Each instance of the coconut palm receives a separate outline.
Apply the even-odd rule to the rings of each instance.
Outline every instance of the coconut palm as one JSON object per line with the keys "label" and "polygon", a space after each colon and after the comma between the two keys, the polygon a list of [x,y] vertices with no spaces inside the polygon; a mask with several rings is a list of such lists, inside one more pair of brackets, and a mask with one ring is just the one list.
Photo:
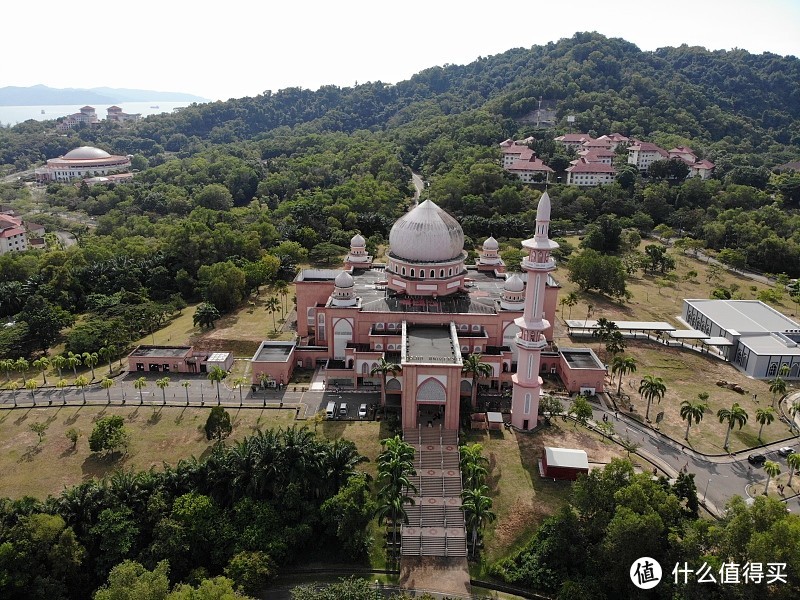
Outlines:
{"label": "coconut palm", "polygon": [[27,384],[26,374],[29,368],[29,362],[24,358],[20,357],[14,361],[14,367],[16,371],[20,372],[23,380],[23,385]]}
{"label": "coconut palm", "polygon": [[592,332],[592,337],[597,337],[599,340],[598,355],[602,346],[611,336],[613,332],[618,331],[618,327],[615,322],[609,320],[604,317],[597,319],[596,327]]}
{"label": "coconut palm", "polygon": [[181,386],[185,389],[186,397],[186,405],[189,406],[189,388],[192,384],[188,381],[183,381],[182,383],[181,381]]}
{"label": "coconut palm", "polygon": [[140,399],[140,405],[144,404],[143,403],[143,394],[142,390],[147,384],[147,380],[143,377],[139,377],[134,383],[134,388],[138,390]]}
{"label": "coconut palm", "polygon": [[218,366],[214,366],[208,373],[207,378],[211,381],[216,383],[218,405],[221,405],[220,383],[227,376],[227,372]]}
{"label": "coconut palm", "polygon": [[730,409],[722,408],[717,413],[720,423],[727,421],[728,425],[725,441],[723,446],[727,451],[730,433],[736,424],[738,424],[740,429],[746,424],[749,417],[748,413],[737,403],[734,403]]}
{"label": "coconut palm", "polygon": [[232,383],[234,387],[238,388],[240,399],[240,407],[244,406],[243,405],[243,386],[247,383],[248,379],[242,376],[234,379]]}
{"label": "coconut palm", "polygon": [[494,373],[492,366],[481,361],[481,354],[472,354],[463,359],[462,373],[470,375],[472,380],[471,395],[471,404],[474,409],[477,405],[478,379],[489,377]]}
{"label": "coconut palm", "polygon": [[72,352],[68,352],[66,359],[66,365],[73,370],[75,377],[77,377],[77,366],[80,366],[82,364],[81,357],[77,355]]}
{"label": "coconut palm", "polygon": [[104,377],[100,383],[101,387],[106,390],[107,396],[107,404],[110,405],[111,403],[110,389],[114,384],[114,380],[108,377]]}
{"label": "coconut palm", "polygon": [[775,417],[775,410],[771,407],[764,408],[756,408],[756,420],[760,425],[758,435],[758,439],[761,440],[762,431],[764,426],[770,424],[774,421]]}
{"label": "coconut palm", "polygon": [[87,402],[85,394],[85,387],[89,384],[89,380],[83,375],[77,377],[74,383],[76,387],[80,388],[82,393],[83,401],[84,406]]}
{"label": "coconut palm", "polygon": [[284,280],[278,279],[280,280],[275,281],[272,287],[277,296],[281,296],[282,300],[282,316],[285,317],[287,312],[286,304],[285,300],[288,295],[288,283]]}
{"label": "coconut palm", "polygon": [[56,384],[56,387],[60,390],[62,398],[62,405],[66,405],[65,390],[68,385],[68,383],[66,379],[61,378]]}
{"label": "coconut palm", "polygon": [[690,425],[694,419],[696,424],[699,424],[708,408],[707,401],[709,397],[709,393],[703,392],[698,394],[699,402],[694,402],[687,400],[682,401],[680,411],[681,418],[687,422],[686,432],[684,439],[688,441]]}
{"label": "coconut palm", "polygon": [[800,470],[800,454],[796,453],[793,453],[788,456],[786,460],[789,471],[789,479],[787,483],[788,486],[791,487],[792,479],[795,472],[796,471]]}
{"label": "coconut palm", "polygon": [[36,406],[36,402],[35,393],[38,388],[38,385],[35,380],[31,379],[25,383],[25,387],[31,394],[32,401],[34,406]]}
{"label": "coconut palm", "polygon": [[84,352],[82,356],[84,365],[90,367],[92,376],[92,382],[95,378],[95,373],[94,366],[98,364],[99,360],[98,353],[96,352]]}
{"label": "coconut palm", "polygon": [[646,419],[649,423],[649,412],[652,400],[656,399],[659,403],[666,393],[666,386],[663,381],[662,378],[651,375],[647,375],[641,380],[638,392],[641,396],[647,400]]}
{"label": "coconut palm", "polygon": [[477,443],[463,445],[459,448],[460,454],[460,464],[464,486],[466,489],[475,489],[484,485],[486,476],[488,472],[488,459],[482,455],[482,445]]}
{"label": "coconut palm", "polygon": [[766,461],[763,466],[764,471],[767,475],[767,478],[765,486],[764,495],[768,495],[768,487],[770,482],[773,477],[777,477],[781,472],[780,466],[777,462],[773,461]]}
{"label": "coconut palm", "polygon": [[37,369],[41,371],[43,379],[43,385],[47,385],[46,373],[46,369],[50,366],[50,360],[46,357],[41,357],[33,361],[32,366]]}
{"label": "coconut palm", "polygon": [[162,404],[166,406],[166,402],[165,389],[169,386],[170,378],[166,376],[155,381],[157,386],[161,389],[162,393]]}
{"label": "coconut palm", "polygon": [[619,374],[617,396],[621,396],[621,388],[623,375],[636,372],[637,367],[635,357],[620,355],[615,355],[612,360],[612,374]]}
{"label": "coconut palm", "polygon": [[7,388],[11,390],[12,392],[13,405],[15,409],[17,407],[16,394],[19,387],[19,384],[15,381],[10,381],[8,384]]}
{"label": "coconut palm", "polygon": [[465,515],[465,520],[467,528],[471,531],[472,547],[473,556],[476,555],[479,531],[483,529],[486,524],[495,520],[496,516],[492,511],[492,500],[488,495],[488,487],[484,485],[477,488],[464,490],[462,493],[462,509]]}
{"label": "coconut palm", "polygon": [[400,366],[387,360],[382,356],[378,363],[371,369],[370,374],[373,376],[380,374],[381,376],[381,402],[382,406],[386,406],[386,384],[388,372],[395,376],[400,370]]}
{"label": "coconut palm", "polygon": [[56,368],[58,373],[59,379],[63,378],[62,377],[62,371],[66,364],[66,358],[62,355],[55,355],[51,360],[52,365]]}
{"label": "coconut palm", "polygon": [[578,304],[578,294],[575,292],[570,292],[566,297],[566,304],[569,308],[568,319],[571,319],[571,309]]}
{"label": "coconut palm", "polygon": [[0,370],[5,371],[7,383],[10,381],[10,371],[14,370],[14,359],[0,359]]}
{"label": "coconut palm", "polygon": [[785,380],[779,376],[771,380],[769,386],[769,391],[773,394],[773,398],[772,403],[774,407],[775,402],[778,395],[783,396],[787,391],[787,385]]}
{"label": "coconut palm", "polygon": [[110,344],[100,348],[98,351],[99,356],[108,361],[109,375],[113,374],[112,373],[112,362],[113,358],[116,353],[116,347]]}
{"label": "coconut palm", "polygon": [[273,321],[273,330],[277,332],[277,327],[275,317],[275,313],[281,309],[281,304],[277,297],[273,296],[265,300],[265,310],[271,314]]}

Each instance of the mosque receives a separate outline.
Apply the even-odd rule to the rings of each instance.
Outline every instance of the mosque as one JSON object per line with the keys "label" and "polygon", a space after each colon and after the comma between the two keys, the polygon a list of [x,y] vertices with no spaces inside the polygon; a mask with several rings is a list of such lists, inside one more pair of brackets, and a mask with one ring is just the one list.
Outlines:
{"label": "mosque", "polygon": [[304,269],[295,277],[299,340],[293,354],[295,364],[307,367],[324,364],[327,389],[380,389],[384,376],[372,373],[382,359],[400,368],[387,374],[386,392],[387,404],[400,405],[404,430],[433,422],[447,429],[459,428],[461,399],[471,396],[472,374],[462,372],[465,357],[473,353],[492,368],[491,376],[479,382],[496,391],[511,389],[511,423],[522,431],[536,427],[543,374],[557,374],[568,391],[594,393],[602,390],[606,369],[589,348],[555,349],[552,340],[559,285],[550,274],[557,268],[551,253],[559,244],[549,239],[550,199],[546,191],[538,202],[535,236],[521,243],[527,254],[521,264],[523,274],[509,274],[499,254],[499,243],[491,236],[485,241],[475,265],[467,265],[463,230],[454,218],[428,199],[398,219],[391,229],[386,264],[376,264],[366,250],[366,240],[360,235],[353,236],[343,269]]}

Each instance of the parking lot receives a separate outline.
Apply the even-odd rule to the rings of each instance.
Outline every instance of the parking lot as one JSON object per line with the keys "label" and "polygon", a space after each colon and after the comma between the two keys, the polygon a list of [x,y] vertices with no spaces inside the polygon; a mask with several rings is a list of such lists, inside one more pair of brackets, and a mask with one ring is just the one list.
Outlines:
{"label": "parking lot", "polygon": [[[327,411],[328,403],[334,403],[335,407],[334,414],[332,420],[349,420],[353,421],[362,420],[373,420],[375,415],[375,405],[380,402],[380,394],[351,393],[345,392],[340,393],[330,392],[326,392],[323,397],[318,410]],[[366,405],[367,408],[365,416],[359,416],[359,410],[362,405]],[[343,412],[342,407],[345,407]]]}

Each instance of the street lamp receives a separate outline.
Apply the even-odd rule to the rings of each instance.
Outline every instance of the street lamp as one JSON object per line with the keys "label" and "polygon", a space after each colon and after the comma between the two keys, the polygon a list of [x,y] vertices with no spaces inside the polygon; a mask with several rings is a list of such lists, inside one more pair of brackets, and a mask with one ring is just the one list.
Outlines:
{"label": "street lamp", "polygon": [[712,479],[713,478],[708,478],[707,485],[706,485],[703,497],[703,504],[705,504],[706,498],[707,493],[709,485]]}

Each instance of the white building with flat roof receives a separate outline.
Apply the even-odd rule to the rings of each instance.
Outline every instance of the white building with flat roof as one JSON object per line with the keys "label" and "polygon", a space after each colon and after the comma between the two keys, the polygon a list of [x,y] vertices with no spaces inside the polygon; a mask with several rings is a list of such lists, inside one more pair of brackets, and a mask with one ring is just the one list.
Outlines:
{"label": "white building with flat roof", "polygon": [[725,300],[685,299],[682,314],[683,321],[693,328],[703,332],[711,338],[723,338],[731,342],[731,346],[720,346],[720,351],[731,363],[751,377],[765,379],[780,375],[785,379],[800,379],[800,324],[762,302],[754,300]]}

